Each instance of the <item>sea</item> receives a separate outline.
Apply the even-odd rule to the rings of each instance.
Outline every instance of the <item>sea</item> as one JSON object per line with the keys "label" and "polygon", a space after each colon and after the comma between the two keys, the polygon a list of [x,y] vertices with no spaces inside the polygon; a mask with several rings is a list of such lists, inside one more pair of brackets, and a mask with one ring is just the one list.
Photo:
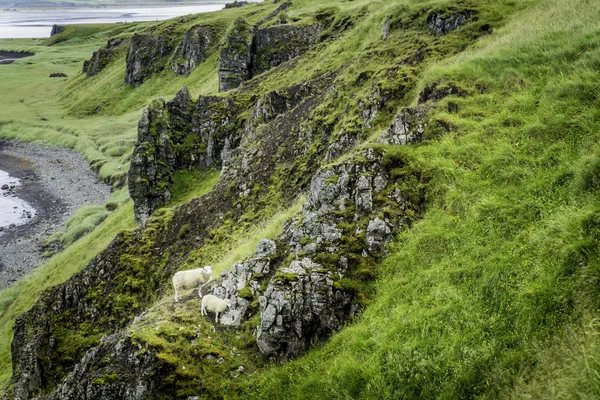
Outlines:
{"label": "sea", "polygon": [[[232,0],[198,0],[195,5],[166,6],[95,8],[75,8],[34,10],[20,9],[5,9],[0,11],[0,47],[2,39],[29,38],[49,38],[53,24],[63,25],[76,24],[111,23],[118,23],[152,21],[164,20],[190,14],[213,12],[223,8],[227,2],[231,4]],[[260,0],[251,0],[252,3]]]}

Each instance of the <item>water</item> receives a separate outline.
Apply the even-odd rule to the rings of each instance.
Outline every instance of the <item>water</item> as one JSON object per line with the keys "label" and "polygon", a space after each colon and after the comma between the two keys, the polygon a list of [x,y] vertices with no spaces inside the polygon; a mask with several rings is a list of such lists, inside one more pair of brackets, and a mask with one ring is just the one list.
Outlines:
{"label": "water", "polygon": [[[217,11],[223,8],[226,3],[232,2],[232,0],[200,0],[198,5],[176,6],[164,6],[125,8],[79,8],[35,10],[0,11],[0,38],[44,38],[50,36],[51,29],[54,24],[62,25],[75,24],[110,23],[135,22],[163,20],[185,15]],[[260,0],[250,0],[255,2]]]}
{"label": "water", "polygon": [[[21,185],[20,179],[9,176],[7,172],[0,170],[0,227],[8,228],[11,224],[18,225],[22,225],[30,221],[35,215],[36,211],[29,203],[19,198],[13,193],[13,189]],[[9,189],[1,189],[4,185],[8,185]]]}

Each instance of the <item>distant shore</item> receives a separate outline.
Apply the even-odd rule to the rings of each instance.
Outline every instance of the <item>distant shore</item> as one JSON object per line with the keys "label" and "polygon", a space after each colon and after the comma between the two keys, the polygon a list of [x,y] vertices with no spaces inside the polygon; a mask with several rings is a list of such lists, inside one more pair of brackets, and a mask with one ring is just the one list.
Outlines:
{"label": "distant shore", "polygon": [[[11,11],[0,11],[0,39],[33,38],[46,38],[50,36],[53,25],[84,25],[141,22],[152,22],[170,19],[192,14],[201,14],[220,10],[233,1],[221,0],[208,0],[182,3],[164,3],[152,4],[142,3],[138,4],[134,3],[125,5],[121,4],[107,4],[102,6],[98,4],[88,4],[69,7],[62,6],[50,7],[33,5],[13,11],[14,7],[8,5],[3,7]],[[256,0],[248,0],[252,3],[261,2]]]}
{"label": "distant shore", "polygon": [[64,229],[65,222],[77,209],[86,204],[104,204],[110,196],[110,187],[99,180],[96,173],[91,170],[86,160],[74,151],[64,148],[39,146],[34,144],[0,139],[0,169],[21,180],[22,185],[15,190],[17,196],[32,205],[36,210],[36,215],[30,223],[6,229],[0,236],[0,289],[10,286],[28,273],[44,260],[41,258],[43,241],[56,231]]}

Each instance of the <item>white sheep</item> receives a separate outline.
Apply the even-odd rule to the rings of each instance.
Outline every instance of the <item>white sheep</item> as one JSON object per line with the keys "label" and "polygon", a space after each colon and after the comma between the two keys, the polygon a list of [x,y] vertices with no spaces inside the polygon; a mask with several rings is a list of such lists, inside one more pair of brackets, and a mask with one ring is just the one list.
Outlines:
{"label": "white sheep", "polygon": [[219,323],[218,322],[219,313],[223,312],[228,308],[230,304],[230,300],[223,300],[213,295],[206,295],[202,297],[202,302],[201,311],[202,315],[207,315],[207,310],[210,311],[215,312],[215,322]]}
{"label": "white sheep", "polygon": [[211,280],[212,270],[212,266],[205,266],[207,267],[194,269],[192,270],[180,271],[174,274],[173,279],[173,284],[175,291],[175,301],[177,302],[179,298],[179,289],[193,289],[201,285],[205,284]]}

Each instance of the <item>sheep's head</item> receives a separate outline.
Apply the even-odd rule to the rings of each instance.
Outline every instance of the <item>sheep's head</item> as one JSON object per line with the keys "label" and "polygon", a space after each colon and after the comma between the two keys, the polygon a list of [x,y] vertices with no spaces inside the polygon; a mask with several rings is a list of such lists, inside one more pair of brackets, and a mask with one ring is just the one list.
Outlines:
{"label": "sheep's head", "polygon": [[224,300],[228,308],[230,305],[231,300],[229,299],[225,299],[227,300]]}
{"label": "sheep's head", "polygon": [[204,269],[207,273],[208,272],[209,275],[212,275],[212,268],[214,267],[210,266],[205,266]]}

